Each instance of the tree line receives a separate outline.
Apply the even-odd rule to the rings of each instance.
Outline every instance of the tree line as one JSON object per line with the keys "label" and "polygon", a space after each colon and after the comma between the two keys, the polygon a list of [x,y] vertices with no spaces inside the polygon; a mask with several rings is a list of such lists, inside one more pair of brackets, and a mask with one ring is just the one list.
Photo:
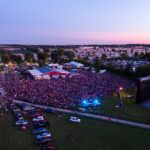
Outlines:
{"label": "tree line", "polygon": [[[38,50],[35,52],[34,53],[30,51],[26,51],[25,53],[21,53],[21,55],[20,55],[16,53],[11,52],[13,51],[8,51],[0,50],[0,54],[1,62],[5,63],[3,64],[8,64],[10,62],[20,64],[24,62],[33,63],[39,63],[39,65],[44,65],[46,63],[50,62],[62,64],[66,62],[71,61],[74,59],[75,55],[75,51],[73,50],[65,50],[62,48],[58,48],[51,51],[49,49],[45,49],[42,51]],[[22,54],[23,56],[23,57],[21,56]]]}

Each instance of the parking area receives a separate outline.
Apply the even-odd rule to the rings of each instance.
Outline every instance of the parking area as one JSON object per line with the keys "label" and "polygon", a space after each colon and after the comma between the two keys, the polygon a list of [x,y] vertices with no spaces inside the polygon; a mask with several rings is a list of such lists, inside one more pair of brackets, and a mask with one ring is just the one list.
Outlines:
{"label": "parking area", "polygon": [[[72,116],[61,113],[53,113],[50,111],[47,112],[45,111],[40,112],[49,123],[49,126],[46,127],[52,136],[52,141],[54,145],[56,150],[85,150],[83,149],[90,150],[99,150],[102,146],[104,150],[111,149],[121,150],[123,146],[124,148],[123,150],[129,149],[130,150],[136,149],[137,150],[146,150],[150,148],[150,145],[148,141],[150,134],[150,132],[146,130],[130,127],[118,125],[112,123],[81,117],[80,116],[81,122],[79,123],[70,122],[69,119],[78,119],[70,117]],[[23,114],[25,120],[29,121],[29,124],[26,130],[22,130],[20,127],[16,127],[14,114],[9,110],[6,112],[3,108],[3,115],[0,119],[0,128],[1,132],[0,141],[0,150],[38,150],[39,146],[36,142],[36,136],[32,132],[33,127],[32,126],[32,121],[27,115]],[[131,141],[128,139],[134,139],[135,142]],[[111,139],[113,135],[113,140]]]}
{"label": "parking area", "polygon": [[30,136],[31,136],[34,147],[35,147],[39,150],[55,150],[55,148],[52,139],[52,135],[48,128],[49,128],[49,120],[48,122],[42,113],[43,112],[39,109],[37,109],[33,107],[25,105],[17,105],[12,103],[8,108],[7,106],[7,112],[9,111],[12,115],[14,119],[14,125],[17,129],[18,130],[22,132],[23,135],[26,131],[30,132]]}

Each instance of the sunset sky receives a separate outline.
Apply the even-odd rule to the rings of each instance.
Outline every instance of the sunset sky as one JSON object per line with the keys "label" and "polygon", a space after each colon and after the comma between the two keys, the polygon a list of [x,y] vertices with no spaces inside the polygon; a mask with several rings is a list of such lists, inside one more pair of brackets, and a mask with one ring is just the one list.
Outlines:
{"label": "sunset sky", "polygon": [[66,44],[114,44],[137,43],[141,43],[150,44],[150,0],[0,0],[0,44]]}

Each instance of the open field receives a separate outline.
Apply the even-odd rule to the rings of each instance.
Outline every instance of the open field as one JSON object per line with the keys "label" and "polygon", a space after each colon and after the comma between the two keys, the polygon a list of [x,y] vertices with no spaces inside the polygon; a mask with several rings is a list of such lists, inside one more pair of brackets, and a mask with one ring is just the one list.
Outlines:
{"label": "open field", "polygon": [[142,106],[138,104],[135,104],[135,100],[133,98],[132,100],[125,98],[123,99],[124,105],[124,107],[122,108],[115,108],[115,105],[120,101],[116,98],[112,97],[113,98],[105,99],[103,100],[100,110],[100,112],[104,112],[109,115],[115,117],[128,120],[134,121],[141,122],[145,123],[150,124],[150,109],[147,109]]}
{"label": "open field", "polygon": [[[107,116],[123,119],[132,121],[141,122],[143,123],[150,124],[150,109],[145,108],[141,105],[140,104],[136,104],[135,95],[135,90],[134,88],[130,88],[125,91],[123,91],[121,95],[122,95],[122,99],[124,106],[125,107],[119,108],[115,108],[115,105],[119,103],[120,100],[116,97],[116,93],[114,93],[114,95],[112,97],[101,99],[101,104],[100,108],[88,109],[86,110],[93,112],[103,114]],[[127,93],[134,96],[134,97],[130,99],[131,98],[126,98],[126,95]]]}
{"label": "open field", "polygon": [[[93,150],[136,150],[146,150],[150,149],[150,142],[149,144],[150,136],[150,131],[136,128],[119,125],[108,122],[104,122],[100,120],[91,119],[85,118],[81,118],[82,122],[79,124],[73,124],[68,121],[70,115],[58,114],[45,114],[48,121],[49,119],[50,125],[49,129],[52,133],[53,139],[57,150]],[[21,131],[14,126],[14,121],[13,116],[9,113],[5,113],[3,117],[0,118],[0,134],[1,132],[0,140],[0,150],[36,150],[37,148],[34,143],[34,139],[31,133],[31,127],[26,131]]]}

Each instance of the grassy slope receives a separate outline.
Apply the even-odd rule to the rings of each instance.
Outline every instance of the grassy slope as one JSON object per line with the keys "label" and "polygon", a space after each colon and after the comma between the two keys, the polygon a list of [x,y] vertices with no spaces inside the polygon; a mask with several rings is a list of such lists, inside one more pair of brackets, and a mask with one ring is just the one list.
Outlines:
{"label": "grassy slope", "polygon": [[[68,121],[69,116],[67,115],[50,114],[46,114],[46,118],[49,120],[50,124],[49,130],[52,132],[54,142],[56,146],[56,150],[121,150],[146,150],[150,149],[150,142],[149,144],[150,136],[150,131],[131,127],[124,126],[92,119],[82,118],[82,123],[78,124],[73,124]],[[34,143],[34,140],[31,134],[31,128],[27,131],[20,131],[15,127],[13,126],[14,120],[12,116],[7,112],[0,120],[0,150],[36,150],[36,147]]]}
{"label": "grassy slope", "polygon": [[115,105],[120,101],[113,97],[111,98],[103,100],[102,105],[100,109],[100,111],[105,112],[105,113],[113,116],[116,117],[123,119],[125,119],[135,121],[146,123],[150,124],[150,110],[145,108],[142,106],[138,104],[137,103],[136,105],[134,100],[124,99],[123,98],[124,106],[123,108],[115,108]]}
{"label": "grassy slope", "polygon": [[119,103],[120,100],[117,98],[115,93],[113,94],[115,95],[109,98],[106,98],[101,100],[101,106],[99,110],[98,108],[98,111],[104,113],[106,115],[118,118],[123,119],[134,121],[141,122],[145,123],[150,124],[150,109],[147,109],[142,106],[143,105],[137,104],[135,98],[130,99],[128,98],[126,98],[126,91],[129,94],[134,96],[135,97],[135,93],[136,93],[134,88],[130,88],[132,89],[128,89],[125,91],[123,91],[121,95],[122,95],[123,99],[124,107],[122,108],[115,108],[115,105]]}
{"label": "grassy slope", "polygon": [[[100,121],[92,119],[83,118],[81,124],[79,124],[75,125],[67,121],[68,120],[68,116],[67,116],[60,118],[53,116],[49,117],[48,117],[51,123],[51,129],[53,132],[53,134],[55,141],[58,150],[110,150],[121,150],[119,149],[126,150],[146,150],[150,148],[150,145],[148,141],[150,140],[150,131],[124,126],[122,126],[114,124],[107,122]],[[74,143],[73,140],[73,136],[74,138]]]}

